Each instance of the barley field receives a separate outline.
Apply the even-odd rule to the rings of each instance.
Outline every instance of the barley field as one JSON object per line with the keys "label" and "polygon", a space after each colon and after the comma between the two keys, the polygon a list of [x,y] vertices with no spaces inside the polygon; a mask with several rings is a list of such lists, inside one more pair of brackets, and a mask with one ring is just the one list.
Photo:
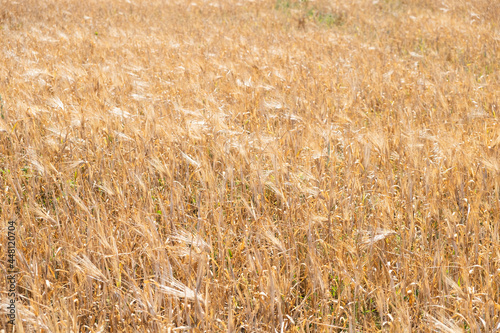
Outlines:
{"label": "barley field", "polygon": [[[487,0],[315,0],[107,0],[0,0],[0,332],[500,332],[500,2]],[[16,312],[14,325],[9,323],[7,269],[9,220],[15,224]]]}

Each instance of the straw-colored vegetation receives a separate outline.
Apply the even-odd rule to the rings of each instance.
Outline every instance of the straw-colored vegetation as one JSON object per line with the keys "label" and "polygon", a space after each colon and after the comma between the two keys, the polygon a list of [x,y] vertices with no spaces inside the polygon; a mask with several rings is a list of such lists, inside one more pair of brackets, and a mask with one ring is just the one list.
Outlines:
{"label": "straw-colored vegetation", "polygon": [[[222,0],[164,1],[0,0],[0,187],[1,212],[0,249],[2,277],[7,257],[7,221],[17,220],[17,305],[16,332],[167,332],[171,331],[298,332],[373,332],[493,332],[500,329],[500,58],[500,2],[488,0],[395,0],[319,1],[271,0],[239,1]],[[0,326],[12,331],[6,322],[7,291],[2,278]]]}

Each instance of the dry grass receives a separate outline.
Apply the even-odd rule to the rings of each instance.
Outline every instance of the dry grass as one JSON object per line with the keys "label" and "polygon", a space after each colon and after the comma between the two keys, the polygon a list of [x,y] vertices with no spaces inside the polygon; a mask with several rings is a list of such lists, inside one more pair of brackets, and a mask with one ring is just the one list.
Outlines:
{"label": "dry grass", "polygon": [[[500,57],[500,2],[487,0],[374,0],[297,2],[293,0],[218,1],[152,1],[0,0],[0,131],[1,205],[0,258],[5,273],[7,220],[17,218],[18,313],[16,332],[226,331],[245,332],[385,331],[398,332],[493,332],[500,329]],[[1,300],[5,312],[6,287],[2,279]],[[6,317],[0,314],[0,326],[6,326]]]}

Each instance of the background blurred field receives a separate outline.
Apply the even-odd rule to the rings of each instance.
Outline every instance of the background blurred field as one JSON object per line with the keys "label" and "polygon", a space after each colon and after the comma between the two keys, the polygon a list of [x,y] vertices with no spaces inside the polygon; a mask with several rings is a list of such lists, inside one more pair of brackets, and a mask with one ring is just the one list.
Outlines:
{"label": "background blurred field", "polygon": [[[1,205],[0,252],[2,276],[6,268],[7,220],[17,218],[18,314],[16,332],[226,331],[245,332],[373,332],[493,332],[500,329],[500,57],[500,1],[371,0],[298,2],[294,0],[94,1],[0,0],[0,195]],[[1,313],[6,313],[7,285],[1,279]],[[0,327],[6,327],[6,316],[0,313]]]}

